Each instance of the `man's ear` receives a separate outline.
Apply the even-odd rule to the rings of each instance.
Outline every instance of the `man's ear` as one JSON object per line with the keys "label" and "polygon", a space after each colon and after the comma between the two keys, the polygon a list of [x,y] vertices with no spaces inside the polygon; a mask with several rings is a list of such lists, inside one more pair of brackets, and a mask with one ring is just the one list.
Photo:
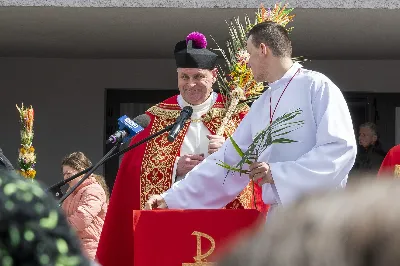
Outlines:
{"label": "man's ear", "polygon": [[217,78],[218,74],[218,70],[219,69],[215,68],[211,70],[212,74],[214,78]]}
{"label": "man's ear", "polygon": [[378,138],[377,135],[373,135],[372,139],[374,143],[375,142],[376,142]]}
{"label": "man's ear", "polygon": [[271,52],[270,48],[267,45],[263,43],[261,43],[259,47],[259,50],[262,55],[266,56],[270,54]]}

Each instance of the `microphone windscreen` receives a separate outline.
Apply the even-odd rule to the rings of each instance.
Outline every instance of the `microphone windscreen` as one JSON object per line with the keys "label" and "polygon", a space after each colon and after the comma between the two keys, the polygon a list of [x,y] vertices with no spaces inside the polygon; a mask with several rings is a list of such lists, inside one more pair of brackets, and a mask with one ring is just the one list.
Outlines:
{"label": "microphone windscreen", "polygon": [[188,117],[192,117],[191,116],[193,112],[193,108],[190,106],[185,106],[182,111],[185,111],[188,115]]}
{"label": "microphone windscreen", "polygon": [[142,114],[138,116],[133,119],[134,123],[135,122],[143,128],[145,128],[149,125],[151,120],[150,117],[146,114]]}

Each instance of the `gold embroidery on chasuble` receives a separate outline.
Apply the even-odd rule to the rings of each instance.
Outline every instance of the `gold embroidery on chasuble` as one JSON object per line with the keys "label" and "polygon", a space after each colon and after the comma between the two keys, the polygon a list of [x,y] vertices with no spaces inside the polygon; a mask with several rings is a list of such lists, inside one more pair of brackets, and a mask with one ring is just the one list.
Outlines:
{"label": "gold embroidery on chasuble", "polygon": [[[222,122],[223,117],[225,116],[226,112],[224,105],[222,102],[216,102],[211,110],[203,116],[203,121],[207,128],[213,132],[216,132],[217,130],[220,126]],[[231,118],[225,128],[224,136],[227,137],[233,134],[237,127],[241,121],[239,114],[240,113],[246,112],[246,114],[249,110],[249,107],[246,105],[242,106],[241,106]]]}
{"label": "gold embroidery on chasuble", "polygon": [[[140,176],[141,210],[143,208],[150,195],[157,194],[161,194],[167,190],[172,186],[172,179],[173,169],[176,158],[180,152],[181,147],[190,122],[186,122],[184,127],[178,135],[174,142],[171,143],[167,141],[167,132],[159,136],[148,142],[144,154],[141,166]],[[161,103],[150,108],[148,112],[154,115],[154,121],[150,134],[154,134],[169,125],[175,122],[180,115],[181,109],[178,104],[169,104]],[[215,132],[219,127],[226,112],[223,103],[217,101],[208,113],[202,116],[202,121],[210,131]],[[248,185],[240,195],[232,202],[227,205],[229,209],[246,208],[252,208],[252,186]],[[240,122],[240,118],[238,112],[232,116],[225,130],[225,137],[232,135]],[[248,106],[247,109],[243,108],[240,112],[248,111]]]}
{"label": "gold embroidery on chasuble", "polygon": [[[168,131],[156,137],[148,142],[145,150],[141,166],[140,177],[140,193],[141,209],[143,209],[146,202],[151,194],[161,194],[170,188],[172,184],[172,176],[175,160],[180,150],[184,137],[190,123],[185,123],[184,127],[172,143],[167,140]],[[153,134],[161,130],[167,126],[175,122],[181,111],[179,105],[164,104],[160,104],[150,108],[148,112],[154,115],[154,119],[150,134]],[[177,110],[171,110],[172,108]]]}

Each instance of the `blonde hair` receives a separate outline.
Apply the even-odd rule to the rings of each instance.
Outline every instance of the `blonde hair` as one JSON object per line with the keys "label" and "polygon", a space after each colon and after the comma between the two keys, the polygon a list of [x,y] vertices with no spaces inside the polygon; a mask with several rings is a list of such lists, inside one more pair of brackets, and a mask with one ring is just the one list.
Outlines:
{"label": "blonde hair", "polygon": [[109,201],[110,195],[107,184],[106,183],[105,178],[102,176],[97,174],[93,174],[93,175],[95,178],[98,184],[99,183],[101,185],[106,195],[106,199],[108,203]]}
{"label": "blonde hair", "polygon": [[[91,162],[82,152],[78,151],[79,152],[74,152],[64,157],[61,163],[61,166],[68,166],[78,171],[82,171],[92,166]],[[97,183],[101,185],[106,195],[107,201],[108,203],[110,195],[108,187],[103,176],[97,174],[93,174],[97,182]]]}

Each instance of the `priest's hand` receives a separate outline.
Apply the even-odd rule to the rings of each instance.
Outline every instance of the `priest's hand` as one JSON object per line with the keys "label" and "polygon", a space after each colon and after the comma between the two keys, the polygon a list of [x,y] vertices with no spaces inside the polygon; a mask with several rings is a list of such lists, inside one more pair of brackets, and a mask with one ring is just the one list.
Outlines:
{"label": "priest's hand", "polygon": [[176,175],[179,176],[184,176],[196,166],[204,160],[204,155],[202,154],[188,154],[180,157],[177,163]]}
{"label": "priest's hand", "polygon": [[215,135],[207,135],[207,138],[210,140],[208,148],[208,153],[211,154],[215,152],[220,148],[221,148],[224,142],[225,142],[225,138],[223,136]]}
{"label": "priest's hand", "polygon": [[144,208],[145,210],[162,209],[168,209],[167,205],[164,199],[159,195],[152,195],[146,203]]}
{"label": "priest's hand", "polygon": [[257,183],[261,186],[267,183],[272,184],[274,183],[270,169],[269,165],[267,163],[263,162],[255,162],[250,165],[249,170],[250,170],[249,177],[252,180]]}

